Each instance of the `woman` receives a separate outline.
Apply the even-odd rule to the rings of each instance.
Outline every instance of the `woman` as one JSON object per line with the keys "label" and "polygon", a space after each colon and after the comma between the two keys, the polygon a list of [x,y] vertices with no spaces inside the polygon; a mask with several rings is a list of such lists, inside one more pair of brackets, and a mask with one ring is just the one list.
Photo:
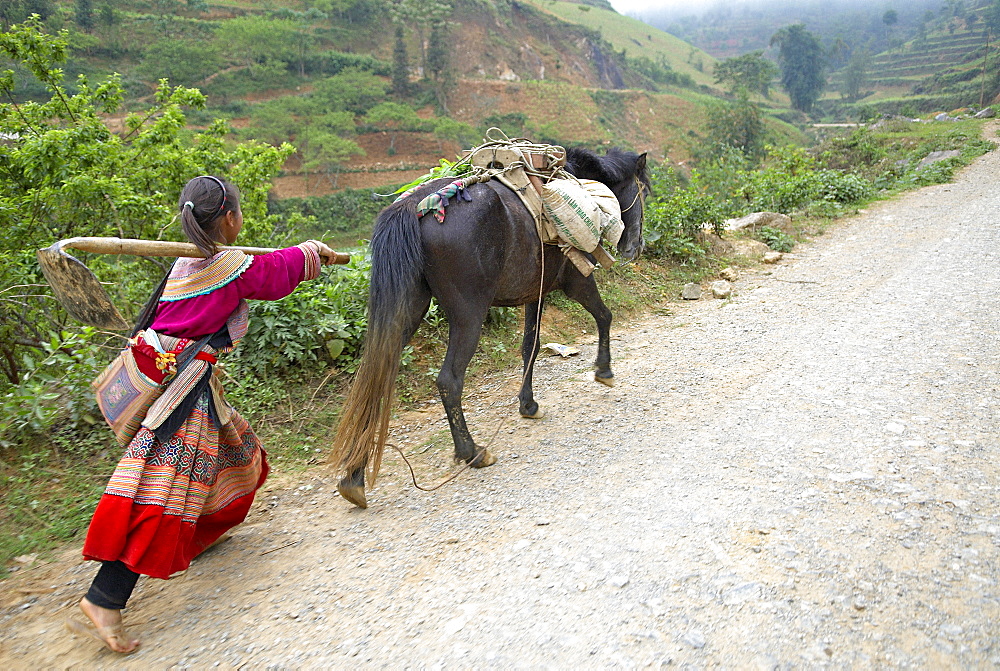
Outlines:
{"label": "woman", "polygon": [[[207,257],[178,259],[165,282],[151,325],[129,341],[137,368],[157,383],[174,374],[162,395],[152,404],[125,451],[97,507],[84,543],[83,556],[103,563],[80,606],[90,622],[73,619],[66,622],[72,632],[96,638],[113,651],[126,654],[137,650],[141,642],[125,633],[121,614],[140,574],[165,579],[188,568],[191,559],[222,538],[224,533],[244,520],[269,470],[264,450],[249,424],[226,401],[213,367],[217,354],[231,352],[247,330],[248,299],[278,300],[291,293],[301,281],[317,278],[321,263],[331,264],[337,254],[318,240],[254,257],[235,250],[219,251],[218,244],[234,244],[243,224],[237,188],[215,176],[200,176],[189,181],[181,193],[179,204],[183,232]],[[177,362],[190,357],[189,347],[199,351],[182,366]]]}

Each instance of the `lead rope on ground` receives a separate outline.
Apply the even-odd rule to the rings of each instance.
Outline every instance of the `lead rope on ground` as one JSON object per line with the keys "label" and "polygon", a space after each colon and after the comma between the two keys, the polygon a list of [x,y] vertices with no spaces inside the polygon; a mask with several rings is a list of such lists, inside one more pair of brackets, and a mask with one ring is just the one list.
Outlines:
{"label": "lead rope on ground", "polygon": [[386,443],[386,446],[392,447],[401,457],[409,470],[413,484],[417,489],[427,492],[432,492],[442,487],[446,484],[454,480],[465,471],[472,467],[472,465],[482,454],[486,452],[495,440],[506,420],[501,419],[497,428],[487,445],[481,448],[473,458],[456,471],[437,484],[429,487],[422,486],[417,482],[414,470],[409,460],[400,447],[392,443]]}

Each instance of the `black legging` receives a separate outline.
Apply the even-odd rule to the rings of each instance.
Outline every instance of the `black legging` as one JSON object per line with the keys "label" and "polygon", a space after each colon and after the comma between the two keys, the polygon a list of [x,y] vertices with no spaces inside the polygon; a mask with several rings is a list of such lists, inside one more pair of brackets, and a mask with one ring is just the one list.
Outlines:
{"label": "black legging", "polygon": [[135,587],[139,574],[132,571],[120,561],[104,561],[86,595],[86,599],[93,604],[103,608],[120,610],[124,608]]}

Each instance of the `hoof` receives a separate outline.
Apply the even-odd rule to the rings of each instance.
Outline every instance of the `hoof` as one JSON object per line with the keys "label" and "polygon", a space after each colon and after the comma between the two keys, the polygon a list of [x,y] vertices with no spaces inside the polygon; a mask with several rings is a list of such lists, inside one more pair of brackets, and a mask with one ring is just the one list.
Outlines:
{"label": "hoof", "polygon": [[538,408],[534,414],[526,414],[522,412],[521,415],[522,418],[531,419],[541,419],[546,415],[542,409]]}
{"label": "hoof", "polygon": [[470,465],[474,468],[484,468],[495,464],[497,460],[495,456],[486,448],[477,458],[470,462]]}
{"label": "hoof", "polygon": [[338,485],[338,492],[342,497],[354,505],[362,509],[367,509],[367,503],[364,486],[352,484],[351,481],[345,478]]}
{"label": "hoof", "polygon": [[615,378],[613,375],[608,377],[600,377],[596,372],[594,375],[594,380],[605,385],[609,387],[615,387]]}

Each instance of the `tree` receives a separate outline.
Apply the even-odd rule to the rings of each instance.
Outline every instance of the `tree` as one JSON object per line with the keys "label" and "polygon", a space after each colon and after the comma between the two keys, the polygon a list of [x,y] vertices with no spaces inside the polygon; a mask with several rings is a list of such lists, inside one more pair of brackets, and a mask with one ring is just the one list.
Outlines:
{"label": "tree", "polygon": [[98,19],[100,24],[105,27],[109,27],[120,23],[121,17],[117,9],[109,2],[105,2],[101,4],[98,13]]}
{"label": "tree", "polygon": [[1000,0],[994,0],[992,4],[988,6],[983,17],[985,26],[992,34],[994,36],[1000,35]]}
{"label": "tree", "polygon": [[295,35],[296,53],[299,66],[299,73],[300,77],[305,77],[305,63],[311,47],[315,42],[315,36],[313,32],[313,27],[316,22],[328,18],[327,14],[315,7],[311,7],[302,12],[287,8],[282,8],[273,12],[271,17],[290,21],[295,27]]}
{"label": "tree", "polygon": [[429,52],[436,40],[433,35],[428,39],[424,39],[437,25],[440,29],[446,27],[447,18],[454,12],[453,0],[392,0],[389,9],[393,22],[400,25],[411,26],[416,30],[421,51],[421,63],[426,77],[431,67],[429,62],[430,58]]}
{"label": "tree", "polygon": [[[229,130],[224,121],[213,122],[205,131],[186,132],[183,108],[204,109],[206,97],[194,88],[170,87],[163,80],[154,94],[151,107],[124,115],[124,92],[117,74],[96,85],[80,76],[72,95],[63,84],[61,66],[68,54],[68,34],[46,35],[39,20],[30,20],[0,34],[0,56],[20,64],[49,90],[51,98],[44,102],[15,103],[12,95],[16,82],[12,71],[0,72],[0,94],[10,102],[0,105],[0,133],[7,137],[0,166],[0,322],[0,396],[0,406],[9,398],[2,393],[25,382],[29,363],[62,332],[77,329],[51,299],[41,279],[32,251],[53,241],[74,236],[106,236],[181,239],[180,228],[172,224],[178,195],[186,180],[198,174],[224,174],[240,187],[245,221],[243,239],[248,245],[269,243],[274,223],[267,215],[266,198],[272,179],[293,149],[289,144],[278,148],[251,143],[232,146],[225,141]],[[143,304],[155,279],[165,270],[161,263],[145,259],[95,257],[87,264],[112,286],[114,300],[127,316]],[[104,122],[107,115],[123,114],[123,130],[113,132]],[[0,441],[4,431],[5,409],[0,412]]]}
{"label": "tree", "polygon": [[399,131],[418,129],[423,125],[423,121],[409,105],[386,101],[379,104],[369,110],[364,119],[365,123],[378,129],[389,133],[390,139],[389,154],[394,156],[396,135]]}
{"label": "tree", "polygon": [[866,50],[862,49],[854,53],[843,71],[843,86],[841,91],[842,95],[852,102],[857,100],[861,97],[861,93],[868,82],[868,73],[870,62],[870,57]]}
{"label": "tree", "polygon": [[466,146],[475,141],[477,134],[476,130],[466,123],[457,121],[447,116],[438,117],[433,120],[433,132],[439,143],[439,151],[443,153],[443,141],[450,140],[456,142],[461,146]]}
{"label": "tree", "polygon": [[195,85],[219,70],[224,61],[217,47],[213,44],[202,41],[186,41],[170,38],[165,38],[151,44],[145,51],[136,72],[142,78],[155,82],[164,78],[169,79],[171,83],[187,86]]}
{"label": "tree", "polygon": [[883,24],[886,26],[886,41],[891,49],[895,41],[891,37],[891,32],[892,28],[898,21],[898,13],[893,9],[889,9],[883,14],[882,19]]}
{"label": "tree", "polygon": [[385,0],[307,0],[308,4],[328,14],[337,16],[338,20],[350,23],[365,23],[384,10]]}
{"label": "tree", "polygon": [[739,93],[738,98],[734,103],[718,102],[709,106],[707,127],[709,141],[713,148],[723,145],[737,149],[747,157],[756,158],[763,154],[766,129],[760,107],[749,99],[747,92],[744,88]]}
{"label": "tree", "polygon": [[320,132],[311,135],[303,149],[303,169],[308,173],[320,172],[325,174],[333,186],[337,184],[336,176],[342,164],[355,155],[365,155],[364,150],[355,142],[332,133]]}
{"label": "tree", "polygon": [[409,88],[409,66],[406,45],[404,39],[405,35],[403,25],[397,25],[395,29],[395,38],[393,54],[392,81],[392,92],[398,96],[405,96]]}
{"label": "tree", "polygon": [[841,36],[837,36],[829,48],[827,55],[829,62],[834,69],[836,69],[845,64],[845,60],[849,58],[851,50],[846,41]]}
{"label": "tree", "polygon": [[982,79],[980,101],[980,108],[985,104],[987,72],[989,71],[988,60],[990,53],[990,40],[1000,32],[1000,0],[994,0],[992,4],[988,6],[983,15],[983,19],[986,30],[986,39],[982,71]]}
{"label": "tree", "polygon": [[3,0],[0,4],[0,21],[4,28],[25,21],[33,14],[37,14],[44,21],[50,17],[55,11],[55,3],[51,0]]}
{"label": "tree", "polygon": [[437,99],[438,108],[447,114],[447,92],[451,87],[453,78],[449,66],[450,45],[448,41],[448,31],[449,25],[447,21],[441,20],[432,23],[427,54],[427,71],[434,83],[435,94]]}
{"label": "tree", "polygon": [[77,25],[86,32],[91,32],[94,27],[94,17],[92,4],[90,0],[75,0],[74,5],[74,20]]}
{"label": "tree", "polygon": [[299,136],[304,126],[308,125],[305,120],[311,118],[314,113],[314,105],[307,99],[300,96],[287,96],[256,104],[250,112],[251,124],[240,132],[241,136],[248,138],[254,138],[273,145],[279,145]]}
{"label": "tree", "polygon": [[160,15],[161,21],[168,24],[171,23],[180,6],[180,0],[150,0],[153,10]]}
{"label": "tree", "polygon": [[384,99],[386,95],[386,83],[382,78],[356,68],[348,68],[337,74],[320,81],[316,84],[310,97],[324,110],[332,111],[339,110],[347,110],[357,114],[363,114]]}
{"label": "tree", "polygon": [[431,26],[427,55],[427,72],[432,79],[438,82],[449,65],[449,45],[447,40],[448,32],[448,23],[443,20],[433,22]]}
{"label": "tree", "polygon": [[738,57],[728,58],[716,64],[714,68],[715,82],[726,86],[731,93],[735,93],[741,88],[754,93],[758,93],[765,98],[769,98],[771,81],[776,77],[779,71],[774,63],[763,57],[763,51],[759,50]]}
{"label": "tree", "polygon": [[817,38],[805,28],[804,24],[795,24],[781,29],[772,36],[770,43],[779,47],[779,65],[781,69],[781,84],[790,97],[793,108],[808,113],[822,92],[826,84],[822,46]]}
{"label": "tree", "polygon": [[255,16],[243,16],[222,22],[217,31],[217,35],[224,48],[225,52],[231,54],[237,63],[249,69],[251,77],[257,77],[268,71],[285,67],[289,61],[296,56],[297,28],[293,21],[286,19],[271,19]]}

